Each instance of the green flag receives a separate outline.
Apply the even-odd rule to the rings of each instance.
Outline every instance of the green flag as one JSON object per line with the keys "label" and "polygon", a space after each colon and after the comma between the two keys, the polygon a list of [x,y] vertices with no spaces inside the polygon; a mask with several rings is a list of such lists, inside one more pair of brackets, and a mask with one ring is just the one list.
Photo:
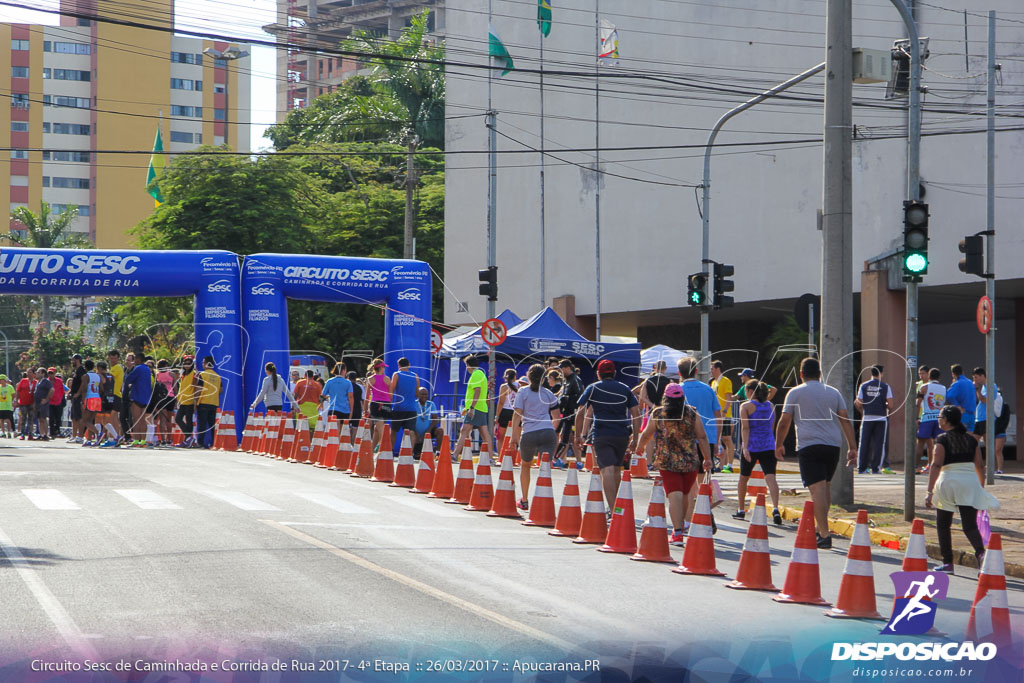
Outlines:
{"label": "green flag", "polygon": [[160,127],[158,126],[149,164],[146,182],[147,192],[154,198],[156,207],[158,207],[165,202],[158,185],[149,186],[159,175],[161,175],[165,164],[164,151]]}
{"label": "green flag", "polygon": [[550,0],[538,0],[537,19],[538,27],[544,37],[546,37],[550,34],[552,21],[552,9]]}
{"label": "green flag", "polygon": [[489,25],[489,56],[495,59],[499,66],[504,66],[501,76],[505,76],[515,68],[514,63],[509,53],[497,35],[493,26]]}

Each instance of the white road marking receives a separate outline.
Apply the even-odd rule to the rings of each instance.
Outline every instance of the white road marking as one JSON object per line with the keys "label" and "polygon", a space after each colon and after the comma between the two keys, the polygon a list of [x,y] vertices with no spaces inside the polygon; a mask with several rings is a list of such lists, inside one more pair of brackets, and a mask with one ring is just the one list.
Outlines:
{"label": "white road marking", "polygon": [[220,500],[240,509],[248,511],[280,511],[280,508],[252,497],[240,492],[202,489],[199,492],[212,498]]}
{"label": "white road marking", "polygon": [[351,563],[463,610],[493,622],[504,628],[518,632],[526,636],[569,652],[576,649],[577,645],[523,623],[510,618],[430,585],[387,568],[271,519],[260,521],[299,540],[328,552]]}
{"label": "white road marking", "polygon": [[182,509],[180,506],[152,491],[144,489],[122,489],[114,491],[142,509],[151,510],[161,510]]}
{"label": "white road marking", "polygon": [[395,502],[414,509],[417,511],[440,517],[467,519],[464,511],[452,509],[452,506],[444,506],[438,505],[413,497],[400,497],[386,496],[381,499],[390,502]]}
{"label": "white road marking", "polygon": [[331,494],[317,493],[296,493],[296,495],[304,499],[343,514],[374,514],[374,510],[346,501]]}
{"label": "white road marking", "polygon": [[22,489],[22,493],[38,508],[44,510],[77,510],[81,508],[75,502],[59,491],[55,489]]}
{"label": "white road marking", "polygon": [[66,643],[83,658],[97,659],[97,654],[72,618],[50,591],[6,533],[0,528],[0,550],[15,569]]}

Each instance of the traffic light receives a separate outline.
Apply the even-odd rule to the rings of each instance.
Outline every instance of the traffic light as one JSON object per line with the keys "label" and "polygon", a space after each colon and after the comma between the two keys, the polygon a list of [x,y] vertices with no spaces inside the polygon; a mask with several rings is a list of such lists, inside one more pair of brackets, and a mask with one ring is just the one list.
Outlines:
{"label": "traffic light", "polygon": [[687,300],[689,306],[701,306],[706,305],[706,295],[707,273],[699,272],[688,276]]}
{"label": "traffic light", "polygon": [[964,238],[959,244],[959,251],[966,256],[959,261],[959,269],[964,273],[976,275],[980,277],[985,277],[984,253],[984,237],[981,235],[971,235]]}
{"label": "traffic light", "polygon": [[734,265],[715,263],[713,266],[713,304],[715,309],[733,306],[734,300],[732,296],[726,296],[725,294],[734,290],[734,281],[725,278],[732,277],[735,271]]}
{"label": "traffic light", "polygon": [[904,201],[904,238],[903,269],[905,281],[919,281],[922,275],[927,274],[928,266],[928,204],[915,200]]}
{"label": "traffic light", "polygon": [[490,267],[478,271],[478,278],[481,284],[479,286],[479,294],[486,297],[491,301],[497,301],[497,266],[488,266]]}

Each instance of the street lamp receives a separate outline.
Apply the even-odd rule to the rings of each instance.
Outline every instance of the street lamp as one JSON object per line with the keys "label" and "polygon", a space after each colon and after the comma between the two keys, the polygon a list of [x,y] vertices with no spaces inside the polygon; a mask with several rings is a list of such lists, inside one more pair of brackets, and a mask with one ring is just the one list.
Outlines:
{"label": "street lamp", "polygon": [[[229,111],[230,107],[229,92],[229,76],[230,72],[226,63],[249,56],[248,51],[240,49],[236,46],[231,46],[222,51],[210,47],[204,48],[203,53],[211,57],[216,60],[221,60],[225,61],[225,109],[224,117],[225,125],[225,131],[224,140],[225,144],[229,144]],[[217,111],[215,105],[213,110]]]}

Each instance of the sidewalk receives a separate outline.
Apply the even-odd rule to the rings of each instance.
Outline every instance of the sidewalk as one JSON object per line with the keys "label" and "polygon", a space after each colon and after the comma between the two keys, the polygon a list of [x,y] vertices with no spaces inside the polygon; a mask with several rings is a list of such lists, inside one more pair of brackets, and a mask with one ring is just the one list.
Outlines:
{"label": "sidewalk", "polygon": [[[874,542],[897,541],[901,549],[906,548],[906,538],[910,535],[911,523],[904,521],[903,509],[904,489],[902,482],[903,473],[899,472],[899,482],[893,482],[891,477],[884,483],[870,475],[855,475],[854,494],[855,504],[848,506],[832,506],[830,526],[834,533],[850,537],[857,510],[866,509],[869,513]],[[996,483],[987,489],[1001,502],[1001,509],[990,515],[992,532],[1002,533],[1006,575],[1024,579],[1024,462],[1005,461],[1005,475],[996,475]],[[925,533],[929,556],[938,561],[938,548],[935,530],[935,510],[923,507],[927,490],[928,474],[915,476],[916,503],[915,515],[925,521]],[[973,551],[961,530],[959,515],[954,518],[952,538],[954,549],[954,562],[969,567],[976,567]],[[790,509],[788,517],[799,518],[808,495],[805,489],[788,489],[783,484],[779,503]]]}

